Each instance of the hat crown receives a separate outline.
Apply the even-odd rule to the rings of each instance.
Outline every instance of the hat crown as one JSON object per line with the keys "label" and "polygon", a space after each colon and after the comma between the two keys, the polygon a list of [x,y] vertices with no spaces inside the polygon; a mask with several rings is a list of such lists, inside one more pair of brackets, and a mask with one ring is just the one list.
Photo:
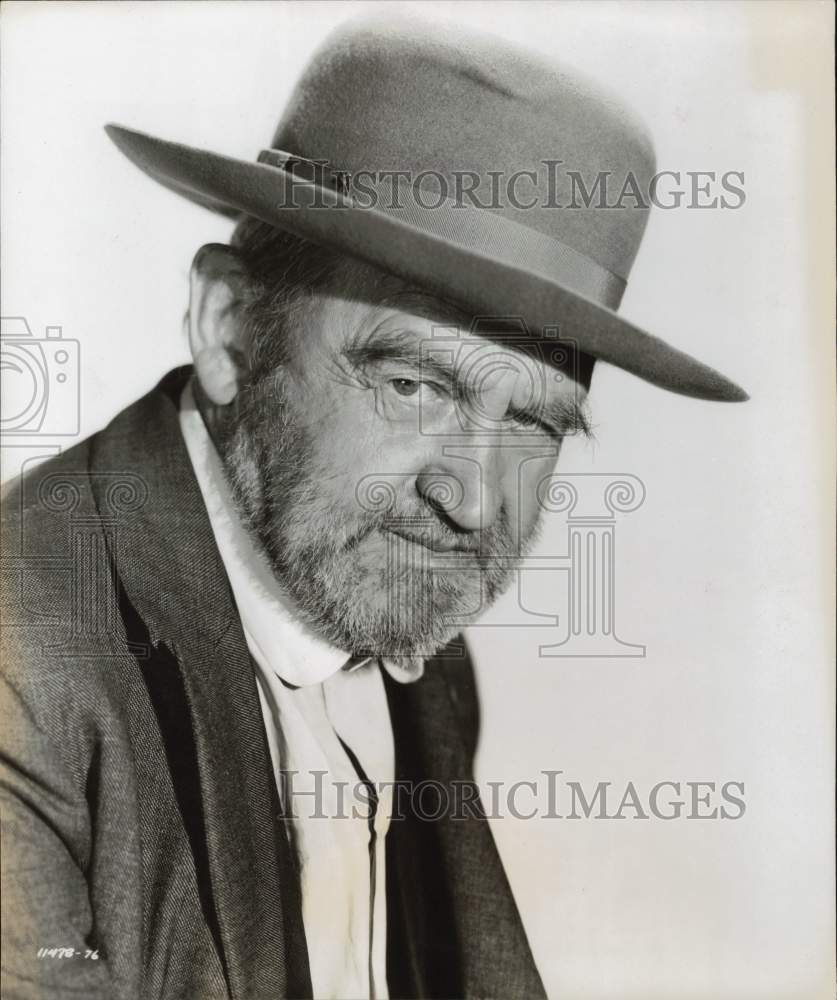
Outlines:
{"label": "hat crown", "polygon": [[653,148],[645,130],[620,103],[577,75],[501,40],[449,27],[442,28],[411,17],[385,15],[353,21],[331,35],[307,67],[288,104],[273,140],[273,147],[313,160],[327,160],[330,167],[360,178],[384,171],[404,171],[414,185],[506,218],[570,247],[620,278],[627,279],[647,221],[647,193],[655,169]]}
{"label": "hat crown", "polygon": [[[351,23],[327,40],[297,85],[274,139],[274,149],[263,151],[255,163],[157,138],[116,125],[106,126],[109,136],[134,163],[164,185],[217,212],[248,215],[374,265],[480,316],[515,316],[554,350],[547,360],[561,367],[571,351],[609,362],[671,391],[706,399],[744,400],[747,393],[722,375],[618,316],[616,310],[645,227],[654,174],[654,152],[644,131],[620,103],[572,74],[497,40],[390,17],[389,10],[383,19]],[[405,171],[412,184],[398,191],[400,206],[361,205],[345,175],[329,190],[327,172],[305,161],[324,161],[356,178],[360,172]],[[433,208],[420,197],[425,179],[440,182],[455,195]],[[512,179],[521,171],[531,171],[528,208],[514,201]],[[583,179],[586,193],[606,179],[609,185],[600,208],[601,185],[589,201],[572,187]],[[467,191],[456,189],[460,177],[478,182]],[[549,173],[541,169],[550,162],[561,168]]]}

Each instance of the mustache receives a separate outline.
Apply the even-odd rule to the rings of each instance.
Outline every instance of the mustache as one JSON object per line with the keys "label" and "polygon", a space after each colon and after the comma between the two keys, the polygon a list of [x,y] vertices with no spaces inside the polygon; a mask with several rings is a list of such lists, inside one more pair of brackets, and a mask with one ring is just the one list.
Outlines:
{"label": "mustache", "polygon": [[356,548],[376,532],[397,537],[420,546],[437,555],[456,553],[472,555],[480,559],[511,555],[513,547],[508,516],[504,506],[498,511],[495,522],[489,527],[475,531],[456,530],[445,522],[443,517],[433,508],[428,506],[422,509],[400,510],[393,507],[381,512],[365,512],[362,520],[345,540],[345,548],[349,550]]}
{"label": "mustache", "polygon": [[426,531],[420,532],[410,529],[397,522],[393,524],[387,524],[384,530],[405,540],[421,546],[436,554],[444,554],[453,552],[477,554],[482,553],[482,548],[471,539],[464,539],[440,537],[438,532],[430,533]]}

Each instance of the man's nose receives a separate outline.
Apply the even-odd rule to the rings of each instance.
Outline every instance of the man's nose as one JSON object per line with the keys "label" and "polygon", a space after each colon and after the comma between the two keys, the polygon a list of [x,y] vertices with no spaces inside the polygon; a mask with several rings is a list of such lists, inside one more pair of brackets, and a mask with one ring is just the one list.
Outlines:
{"label": "man's nose", "polygon": [[507,411],[519,380],[519,367],[507,363],[504,356],[495,360],[481,373],[475,398],[457,410],[456,419],[465,423],[450,430],[468,436],[468,443],[458,444],[448,443],[443,446],[442,455],[417,477],[417,489],[426,500],[463,531],[476,531],[487,528],[494,524],[503,501],[503,481],[506,470],[505,454],[497,439],[499,423]]}
{"label": "man's nose", "polygon": [[442,459],[425,468],[416,478],[416,487],[419,493],[430,505],[463,531],[478,531],[490,527],[495,521],[502,503],[502,473],[500,449],[495,447],[448,446]]}

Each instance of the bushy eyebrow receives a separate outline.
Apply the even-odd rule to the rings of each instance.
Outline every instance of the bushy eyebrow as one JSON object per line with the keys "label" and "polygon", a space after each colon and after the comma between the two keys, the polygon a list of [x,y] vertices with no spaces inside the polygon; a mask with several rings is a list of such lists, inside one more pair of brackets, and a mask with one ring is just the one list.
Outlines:
{"label": "bushy eyebrow", "polygon": [[362,371],[384,362],[403,364],[426,374],[434,374],[443,379],[452,386],[458,383],[454,366],[428,354],[426,349],[427,339],[418,337],[407,330],[400,329],[375,333],[371,336],[353,340],[344,347],[343,354],[351,366]]}
{"label": "bushy eyebrow", "polygon": [[[388,331],[374,331],[371,335],[354,339],[345,346],[342,353],[350,365],[357,370],[366,371],[384,363],[401,364],[422,375],[436,378],[463,400],[475,397],[473,387],[460,377],[454,364],[446,362],[443,358],[427,351],[432,339],[418,337],[410,330],[397,329]],[[541,424],[560,437],[578,433],[592,439],[592,428],[584,405],[574,396],[570,398],[559,397],[534,403],[529,407],[511,410],[509,416]],[[439,355],[443,355],[442,344],[444,338],[439,337]]]}
{"label": "bushy eyebrow", "polygon": [[512,408],[508,415],[517,419],[534,420],[544,425],[559,436],[578,434],[592,440],[593,436],[592,428],[584,406],[575,399],[561,399],[545,400],[541,404],[521,409]]}

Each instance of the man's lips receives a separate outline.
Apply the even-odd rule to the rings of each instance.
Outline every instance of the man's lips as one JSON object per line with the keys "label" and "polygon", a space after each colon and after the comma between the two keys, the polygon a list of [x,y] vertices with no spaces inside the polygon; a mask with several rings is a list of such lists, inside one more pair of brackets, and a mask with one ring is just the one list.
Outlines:
{"label": "man's lips", "polygon": [[448,554],[454,552],[477,555],[478,551],[474,546],[452,539],[434,537],[428,533],[415,534],[404,531],[392,526],[385,526],[383,530],[422,547],[436,554]]}

